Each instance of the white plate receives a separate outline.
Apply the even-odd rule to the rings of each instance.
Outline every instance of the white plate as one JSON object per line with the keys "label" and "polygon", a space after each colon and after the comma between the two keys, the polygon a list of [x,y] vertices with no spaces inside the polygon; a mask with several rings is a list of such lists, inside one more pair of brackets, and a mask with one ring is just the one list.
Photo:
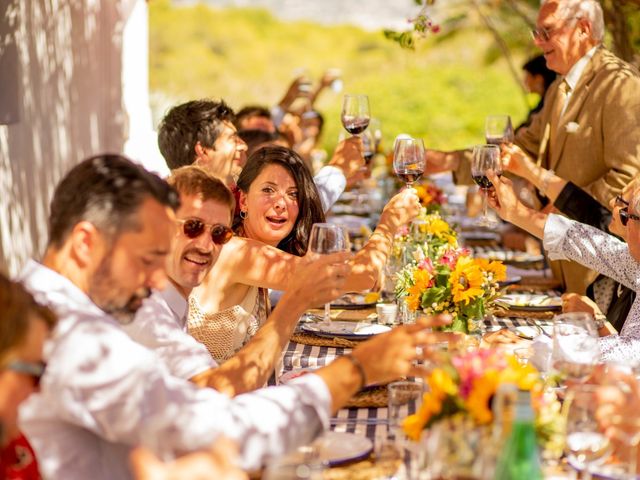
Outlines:
{"label": "white plate", "polygon": [[329,324],[319,323],[305,323],[300,326],[301,330],[317,335],[331,338],[336,337],[351,339],[364,339],[391,330],[390,326],[375,324],[366,322],[333,321]]}
{"label": "white plate", "polygon": [[553,297],[542,294],[530,294],[525,293],[521,294],[507,294],[499,298],[499,301],[508,305],[510,310],[544,310],[558,310],[562,308],[562,301],[560,297]]}
{"label": "white plate", "polygon": [[499,260],[505,262],[517,264],[521,263],[525,264],[529,263],[540,262],[544,260],[544,256],[540,254],[537,255],[524,252],[499,250],[479,250],[475,254],[476,257],[489,259],[490,260]]}
{"label": "white plate", "polygon": [[360,293],[348,293],[338,298],[331,302],[331,308],[340,309],[359,309],[372,307],[376,305],[377,301],[367,303],[365,300],[365,295]]}
{"label": "white plate", "polygon": [[373,448],[372,441],[366,437],[351,433],[343,432],[328,431],[318,440],[320,447],[320,458],[331,466],[335,466],[346,463],[363,459],[369,456]]}

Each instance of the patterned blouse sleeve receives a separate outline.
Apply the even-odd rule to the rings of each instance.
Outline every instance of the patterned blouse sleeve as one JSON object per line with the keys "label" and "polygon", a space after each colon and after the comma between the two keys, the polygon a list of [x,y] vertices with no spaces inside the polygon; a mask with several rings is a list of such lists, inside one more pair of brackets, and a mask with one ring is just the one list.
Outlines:
{"label": "patterned blouse sleeve", "polygon": [[544,246],[552,260],[570,259],[601,273],[636,291],[640,290],[640,266],[629,252],[627,244],[610,235],[590,226],[573,221],[558,215],[550,214],[545,225],[544,236]]}

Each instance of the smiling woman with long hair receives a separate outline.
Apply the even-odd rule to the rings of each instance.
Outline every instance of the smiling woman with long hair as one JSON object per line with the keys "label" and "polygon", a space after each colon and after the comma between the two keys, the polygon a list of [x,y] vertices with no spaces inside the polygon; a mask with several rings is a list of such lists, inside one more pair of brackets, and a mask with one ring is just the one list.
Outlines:
{"label": "smiling woman with long hair", "polygon": [[[294,280],[293,273],[305,254],[312,224],[325,221],[319,196],[312,178],[299,155],[289,148],[269,145],[258,150],[251,155],[237,182],[239,192],[238,211],[234,221],[235,237],[223,247],[218,260],[202,284],[191,293],[189,313],[189,332],[206,346],[217,361],[223,361],[229,358],[250,339],[265,321],[269,311],[268,289],[286,290],[289,282]],[[391,247],[396,230],[416,216],[419,211],[419,200],[414,190],[409,189],[399,193],[385,207],[376,230],[362,250],[353,256],[351,274],[347,280],[347,288],[351,291],[361,291],[373,288],[378,282]]]}

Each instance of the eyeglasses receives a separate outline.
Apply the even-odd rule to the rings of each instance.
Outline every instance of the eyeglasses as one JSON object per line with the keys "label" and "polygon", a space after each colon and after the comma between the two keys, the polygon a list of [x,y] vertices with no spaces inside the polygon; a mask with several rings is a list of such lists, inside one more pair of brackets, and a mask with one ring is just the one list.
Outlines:
{"label": "eyeglasses", "polygon": [[16,360],[9,363],[6,367],[7,370],[9,370],[27,375],[33,378],[35,386],[39,386],[40,380],[44,373],[46,368],[46,364],[42,362],[36,362],[38,363]]}
{"label": "eyeglasses", "polygon": [[629,202],[623,199],[621,195],[617,195],[615,198],[615,206],[618,207],[627,207],[629,206]]}
{"label": "eyeglasses", "polygon": [[233,236],[233,231],[227,226],[220,224],[207,224],[197,219],[188,219],[186,220],[177,220],[177,222],[182,224],[182,228],[184,235],[191,239],[197,238],[204,233],[206,227],[210,227],[211,238],[214,243],[218,245],[226,244]]}
{"label": "eyeglasses", "polygon": [[628,207],[625,207],[619,210],[619,212],[620,220],[623,226],[627,226],[628,221],[631,220],[640,220],[640,216],[634,214],[630,214],[628,211]]}
{"label": "eyeglasses", "polygon": [[566,22],[573,20],[578,20],[582,17],[574,17],[566,19],[560,26],[554,28],[538,27],[531,29],[531,34],[533,39],[536,40],[545,42],[549,41],[552,35],[557,31],[563,28],[566,24]]}

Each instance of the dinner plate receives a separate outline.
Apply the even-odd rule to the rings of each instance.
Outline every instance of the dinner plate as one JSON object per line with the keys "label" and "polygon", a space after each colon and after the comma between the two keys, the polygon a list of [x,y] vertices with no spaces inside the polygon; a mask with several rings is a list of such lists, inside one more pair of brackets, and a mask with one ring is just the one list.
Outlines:
{"label": "dinner plate", "polygon": [[371,308],[376,306],[377,301],[371,302],[365,302],[365,294],[355,293],[348,293],[335,300],[330,304],[331,308],[340,309],[358,309]]}
{"label": "dinner plate", "polygon": [[390,326],[374,324],[366,322],[333,321],[329,324],[323,323],[305,323],[300,326],[301,330],[320,336],[331,338],[336,337],[354,340],[365,339],[384,332],[391,330]]}
{"label": "dinner plate", "polygon": [[521,294],[510,294],[504,295],[498,299],[502,303],[506,304],[510,310],[533,311],[538,311],[561,310],[562,306],[562,301],[560,297],[553,297],[543,294],[530,294],[525,293]]}
{"label": "dinner plate", "polygon": [[526,252],[498,250],[475,251],[476,257],[502,261],[505,263],[518,264],[527,264],[544,261],[544,256],[541,254],[530,254]]}
{"label": "dinner plate", "polygon": [[[591,474],[594,479],[611,480],[616,480],[622,478],[624,473],[620,467],[615,465],[607,464],[601,465],[591,466],[589,470]],[[571,458],[567,458],[568,464],[577,471],[582,472],[584,469],[575,463]],[[640,480],[640,476],[633,477],[637,480]]]}
{"label": "dinner plate", "polygon": [[351,433],[343,432],[327,431],[319,440],[319,452],[320,458],[330,466],[336,466],[347,463],[358,461],[368,457],[371,453],[373,449],[373,443],[369,438]]}
{"label": "dinner plate", "polygon": [[503,281],[498,282],[499,288],[503,288],[507,286],[514,285],[520,283],[522,280],[522,276],[514,276],[512,277],[507,279]]}
{"label": "dinner plate", "polygon": [[541,327],[534,325],[526,325],[522,326],[518,326],[511,329],[518,337],[529,340],[532,340],[543,333],[543,331]]}

